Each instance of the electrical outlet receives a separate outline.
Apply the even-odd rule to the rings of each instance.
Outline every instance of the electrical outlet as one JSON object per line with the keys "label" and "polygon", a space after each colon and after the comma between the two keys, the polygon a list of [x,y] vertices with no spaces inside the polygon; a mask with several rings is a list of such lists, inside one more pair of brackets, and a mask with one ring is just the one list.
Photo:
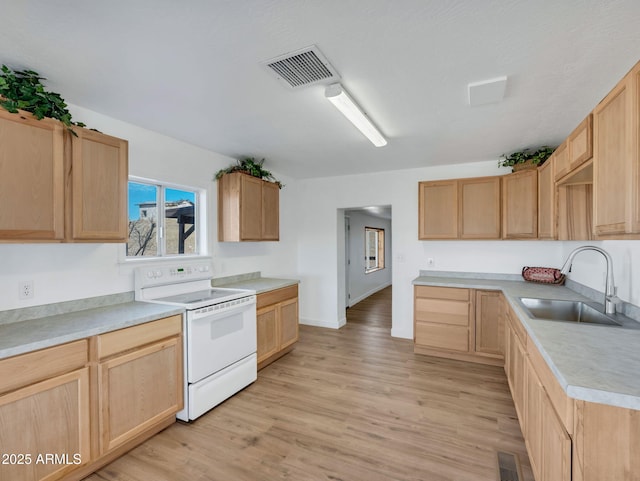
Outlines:
{"label": "electrical outlet", "polygon": [[19,284],[19,299],[30,299],[34,297],[34,283],[32,279],[27,281],[21,281]]}

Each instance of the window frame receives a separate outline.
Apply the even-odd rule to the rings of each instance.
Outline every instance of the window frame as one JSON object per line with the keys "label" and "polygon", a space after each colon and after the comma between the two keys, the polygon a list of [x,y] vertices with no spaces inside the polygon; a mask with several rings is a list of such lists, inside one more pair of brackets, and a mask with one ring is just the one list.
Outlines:
{"label": "window frame", "polygon": [[[151,186],[156,188],[156,198],[158,241],[158,254],[153,256],[127,256],[127,243],[123,244],[122,259],[127,263],[144,262],[175,259],[183,259],[208,258],[208,230],[206,210],[207,189],[137,176],[128,176],[127,193],[129,189],[129,183],[137,183]],[[174,254],[167,254],[166,249],[165,235],[166,229],[165,206],[163,201],[167,189],[181,190],[195,193],[194,217],[196,228],[195,234],[196,253]],[[129,200],[127,196],[127,214],[129,207]]]}
{"label": "window frame", "polygon": [[[365,226],[364,242],[365,262],[365,275],[385,269],[385,229],[376,227]],[[368,235],[369,231],[374,231],[376,234],[376,254],[375,258],[376,262],[376,266],[371,268],[367,267],[368,263],[371,259],[368,258]]]}

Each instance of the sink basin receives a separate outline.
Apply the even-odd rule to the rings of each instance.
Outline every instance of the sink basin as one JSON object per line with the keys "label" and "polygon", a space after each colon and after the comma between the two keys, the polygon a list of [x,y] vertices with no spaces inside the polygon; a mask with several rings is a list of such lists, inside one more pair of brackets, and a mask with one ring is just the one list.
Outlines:
{"label": "sink basin", "polygon": [[560,300],[556,300],[533,298],[519,298],[531,318],[592,324],[621,327],[622,323],[618,322],[608,315],[581,301]]}

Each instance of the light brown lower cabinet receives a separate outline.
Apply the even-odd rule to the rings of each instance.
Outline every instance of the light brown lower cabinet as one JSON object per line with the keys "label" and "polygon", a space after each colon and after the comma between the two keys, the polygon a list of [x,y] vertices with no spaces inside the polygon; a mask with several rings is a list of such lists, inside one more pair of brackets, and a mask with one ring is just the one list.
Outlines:
{"label": "light brown lower cabinet", "polygon": [[181,316],[173,316],[137,326],[13,357],[0,360],[0,457],[0,481],[26,480],[31,481],[74,481],[82,479],[175,421],[175,413],[182,408],[182,365]]}
{"label": "light brown lower cabinet", "polygon": [[527,360],[525,373],[526,379],[526,404],[524,410],[524,436],[534,476],[537,481],[571,481],[571,439],[560,420],[542,383],[538,377],[531,362]]}
{"label": "light brown lower cabinet", "polygon": [[502,296],[500,292],[435,286],[414,286],[414,352],[424,354],[488,364],[502,365],[504,347]]}
{"label": "light brown lower cabinet", "polygon": [[259,294],[257,298],[257,355],[258,369],[261,369],[285,354],[290,352],[298,338],[298,286],[295,285]]}
{"label": "light brown lower cabinet", "polygon": [[0,463],[0,479],[4,481],[15,480],[57,480],[90,461],[89,410],[89,367],[82,368],[47,379],[0,396]]}
{"label": "light brown lower cabinet", "polygon": [[149,324],[144,324],[98,336],[98,371],[100,454],[104,454],[136,437],[148,429],[175,415],[182,407],[182,361],[181,320],[179,315]]}

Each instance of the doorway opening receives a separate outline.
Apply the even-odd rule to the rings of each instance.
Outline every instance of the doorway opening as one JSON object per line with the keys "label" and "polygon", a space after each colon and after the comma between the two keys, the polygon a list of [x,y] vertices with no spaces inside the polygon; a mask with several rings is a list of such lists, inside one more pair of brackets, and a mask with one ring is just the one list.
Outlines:
{"label": "doorway opening", "polygon": [[344,294],[338,298],[344,299],[345,322],[371,323],[377,325],[384,324],[385,328],[391,329],[392,237],[392,207],[382,205],[340,209],[344,217],[344,264],[339,271],[343,272],[343,280],[338,284],[344,286]]}

